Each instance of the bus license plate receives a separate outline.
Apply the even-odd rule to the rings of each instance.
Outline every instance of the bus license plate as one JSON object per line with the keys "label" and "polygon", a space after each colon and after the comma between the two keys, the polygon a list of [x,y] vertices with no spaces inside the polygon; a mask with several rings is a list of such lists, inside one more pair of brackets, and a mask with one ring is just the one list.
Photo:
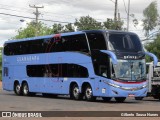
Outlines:
{"label": "bus license plate", "polygon": [[128,94],[128,97],[134,97],[136,95],[132,94]]}

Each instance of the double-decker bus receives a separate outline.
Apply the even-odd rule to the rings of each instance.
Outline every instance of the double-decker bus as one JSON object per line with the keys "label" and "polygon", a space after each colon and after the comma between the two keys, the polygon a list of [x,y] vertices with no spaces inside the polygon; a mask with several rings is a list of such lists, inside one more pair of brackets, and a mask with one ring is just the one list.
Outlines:
{"label": "double-decker bus", "polygon": [[6,41],[4,45],[3,54],[3,76],[2,81],[4,90],[13,91],[18,95],[22,95],[26,96],[31,95],[38,93],[42,93],[44,95],[70,95],[71,98],[76,100],[85,99],[89,101],[92,101],[96,99],[96,97],[102,97],[104,101],[110,101],[114,97],[117,102],[123,102],[128,96],[137,97],[142,97],[146,96],[147,92],[146,69],[145,56],[146,54],[153,57],[155,66],[157,62],[157,59],[155,55],[148,52],[144,52],[142,45],[139,38],[135,33],[109,30],[108,31],[102,30],[89,30],[87,31],[82,31],[66,33],[57,34],[53,35],[36,37],[32,38],[27,38],[19,40],[14,40]]}

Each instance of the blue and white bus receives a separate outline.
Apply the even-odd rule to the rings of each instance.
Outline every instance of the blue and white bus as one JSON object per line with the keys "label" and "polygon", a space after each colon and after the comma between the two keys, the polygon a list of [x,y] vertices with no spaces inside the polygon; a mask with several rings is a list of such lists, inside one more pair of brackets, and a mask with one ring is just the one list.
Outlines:
{"label": "blue and white bus", "polygon": [[42,93],[44,95],[70,95],[71,99],[79,100],[84,98],[89,101],[92,101],[96,99],[96,97],[102,97],[106,101],[110,101],[114,97],[117,102],[123,102],[126,98],[130,96],[134,97],[139,98],[146,96],[147,92],[146,68],[145,57],[146,54],[150,56],[154,59],[154,64],[157,65],[157,59],[155,55],[151,53],[146,52],[145,53],[139,38],[135,33],[118,31],[92,30],[82,31],[66,33],[57,34],[53,35],[36,37],[32,38],[27,38],[19,40],[14,40],[6,41],[4,45],[3,54],[3,76],[2,80],[3,84],[3,89],[9,91],[14,91],[18,95],[22,95],[26,96],[38,93]]}

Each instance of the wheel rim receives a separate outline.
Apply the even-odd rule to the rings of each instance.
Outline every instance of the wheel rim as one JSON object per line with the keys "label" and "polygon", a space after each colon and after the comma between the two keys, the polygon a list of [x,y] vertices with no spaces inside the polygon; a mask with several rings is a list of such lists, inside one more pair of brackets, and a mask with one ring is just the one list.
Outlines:
{"label": "wheel rim", "polygon": [[29,90],[28,91],[28,86],[26,85],[24,85],[23,91],[25,95],[27,95]]}
{"label": "wheel rim", "polygon": [[78,87],[74,87],[73,92],[74,97],[78,97],[79,93],[79,88]]}
{"label": "wheel rim", "polygon": [[21,85],[17,84],[15,90],[17,91],[15,92],[19,94],[20,92],[20,86]]}
{"label": "wheel rim", "polygon": [[86,91],[86,96],[87,98],[91,98],[92,96],[92,89],[91,88],[87,88]]}

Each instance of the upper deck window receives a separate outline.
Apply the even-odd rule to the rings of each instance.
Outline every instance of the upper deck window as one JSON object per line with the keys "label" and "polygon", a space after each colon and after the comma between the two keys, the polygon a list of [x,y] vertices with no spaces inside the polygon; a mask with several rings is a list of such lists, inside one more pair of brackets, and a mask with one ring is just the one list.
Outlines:
{"label": "upper deck window", "polygon": [[4,54],[7,55],[18,55],[31,54],[46,53],[57,52],[74,51],[84,53],[84,52],[87,53],[89,52],[89,50],[85,34],[79,34],[75,35],[63,36],[58,39],[53,37],[53,38],[40,39],[34,40],[19,41],[11,43],[6,43],[4,46]]}
{"label": "upper deck window", "polygon": [[105,39],[103,34],[101,33],[87,33],[88,41],[89,39],[90,49],[93,50],[106,50],[107,49]]}
{"label": "upper deck window", "polygon": [[109,34],[110,49],[118,50],[123,51],[142,51],[142,48],[141,43],[138,37],[139,36],[137,36],[133,34],[128,34],[122,33],[124,34],[120,33],[113,33]]}

